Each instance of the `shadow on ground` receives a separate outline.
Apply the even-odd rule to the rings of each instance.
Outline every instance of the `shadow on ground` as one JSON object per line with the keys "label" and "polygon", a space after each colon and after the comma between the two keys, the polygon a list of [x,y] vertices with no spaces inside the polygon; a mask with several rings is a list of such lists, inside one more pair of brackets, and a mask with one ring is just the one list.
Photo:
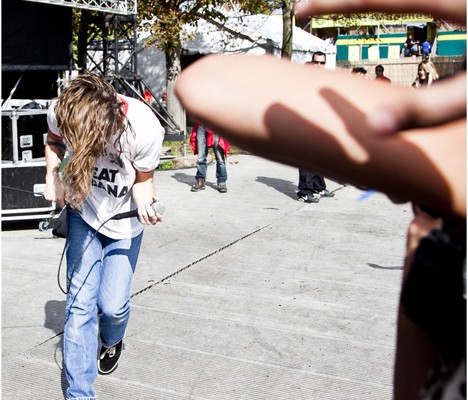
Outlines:
{"label": "shadow on ground", "polygon": [[286,180],[261,176],[256,177],[256,181],[264,184],[293,199],[296,199],[296,192],[297,186],[291,182]]}

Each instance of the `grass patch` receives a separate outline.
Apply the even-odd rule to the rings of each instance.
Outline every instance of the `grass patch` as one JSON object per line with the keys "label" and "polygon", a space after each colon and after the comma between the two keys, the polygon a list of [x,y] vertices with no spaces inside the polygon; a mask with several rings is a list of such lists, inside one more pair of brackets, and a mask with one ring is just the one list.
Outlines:
{"label": "grass patch", "polygon": [[172,161],[168,160],[169,161],[161,161],[157,169],[164,170],[174,169],[175,167],[174,163]]}

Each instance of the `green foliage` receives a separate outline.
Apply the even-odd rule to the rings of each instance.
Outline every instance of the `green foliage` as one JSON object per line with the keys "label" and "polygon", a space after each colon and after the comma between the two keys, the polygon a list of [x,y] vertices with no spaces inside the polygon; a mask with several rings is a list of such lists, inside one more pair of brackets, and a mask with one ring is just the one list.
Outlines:
{"label": "green foliage", "polygon": [[157,169],[161,170],[165,170],[172,169],[175,167],[173,162],[171,161],[161,161]]}
{"label": "green foliage", "polygon": [[155,46],[169,53],[175,53],[180,50],[182,26],[187,23],[195,23],[199,18],[200,10],[204,10],[208,15],[210,6],[219,1],[205,0],[190,1],[186,0],[140,0],[138,10],[138,16],[142,23],[142,28],[151,33],[146,43],[149,46]]}
{"label": "green foliage", "polygon": [[280,0],[246,0],[244,1],[238,2],[238,5],[243,12],[254,14],[267,14],[271,13],[274,9],[282,9],[284,1]]}
{"label": "green foliage", "polygon": [[214,19],[222,21],[225,17],[219,11],[222,7],[229,8],[234,4],[240,7],[241,10],[248,13],[261,13],[270,12],[281,4],[276,0],[239,0],[234,2],[227,0],[140,0],[138,4],[138,16],[142,24],[142,28],[151,33],[146,43],[147,46],[154,46],[159,48],[169,54],[175,54],[180,51],[182,38],[181,36],[183,24],[194,24],[201,18]]}

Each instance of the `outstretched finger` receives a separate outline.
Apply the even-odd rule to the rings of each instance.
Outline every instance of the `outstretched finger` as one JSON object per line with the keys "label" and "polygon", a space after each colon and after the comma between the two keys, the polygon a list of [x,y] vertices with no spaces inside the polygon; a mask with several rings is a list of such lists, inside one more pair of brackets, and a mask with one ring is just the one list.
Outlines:
{"label": "outstretched finger", "polygon": [[309,18],[314,15],[341,13],[379,12],[394,13],[425,13],[450,19],[452,21],[464,24],[466,21],[466,0],[436,0],[432,1],[422,0],[414,0],[410,1],[404,0],[303,0],[296,3],[295,9],[296,15],[300,18]]}
{"label": "outstretched finger", "polygon": [[368,115],[367,120],[369,127],[378,134],[387,135],[395,133],[402,130],[420,127],[425,127],[449,122],[466,116],[466,73],[463,72],[452,78],[433,84],[429,89],[409,90],[406,96],[397,102],[382,105],[372,113]]}

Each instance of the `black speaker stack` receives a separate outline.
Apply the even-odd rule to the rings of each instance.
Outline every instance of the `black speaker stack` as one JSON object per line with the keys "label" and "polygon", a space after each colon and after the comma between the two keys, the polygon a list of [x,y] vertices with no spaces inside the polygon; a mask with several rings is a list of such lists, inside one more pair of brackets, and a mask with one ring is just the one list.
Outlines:
{"label": "black speaker stack", "polygon": [[57,93],[57,82],[61,73],[72,68],[72,8],[22,0],[3,0],[1,3],[2,11],[2,96],[1,147],[2,151],[1,170],[2,201],[1,206],[1,221],[40,220],[39,227],[42,231],[48,228],[48,223],[57,213],[55,204],[44,199],[46,166],[44,154],[44,146],[47,134],[46,106]]}

